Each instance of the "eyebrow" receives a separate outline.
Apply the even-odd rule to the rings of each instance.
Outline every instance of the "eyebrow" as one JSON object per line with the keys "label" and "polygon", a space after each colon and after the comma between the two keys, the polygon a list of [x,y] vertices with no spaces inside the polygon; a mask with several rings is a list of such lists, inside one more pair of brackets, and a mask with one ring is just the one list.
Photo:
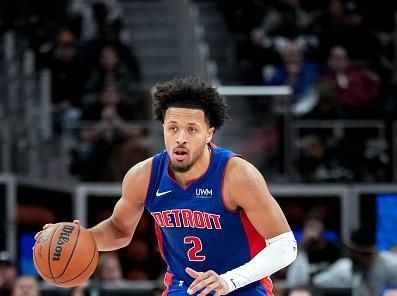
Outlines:
{"label": "eyebrow", "polygon": [[[171,120],[166,123],[168,124],[178,124],[178,122],[174,120]],[[188,122],[187,125],[193,125],[198,126],[200,125],[194,122]]]}

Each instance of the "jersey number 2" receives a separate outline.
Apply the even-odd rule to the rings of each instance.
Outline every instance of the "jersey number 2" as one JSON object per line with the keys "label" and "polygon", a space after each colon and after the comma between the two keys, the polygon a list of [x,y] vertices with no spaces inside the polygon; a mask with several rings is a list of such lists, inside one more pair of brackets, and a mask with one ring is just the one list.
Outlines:
{"label": "jersey number 2", "polygon": [[201,239],[195,236],[187,236],[185,237],[184,238],[184,243],[187,244],[192,244],[193,246],[188,250],[187,254],[190,261],[204,261],[206,258],[206,256],[197,254],[202,251],[203,247],[202,248],[202,244]]}

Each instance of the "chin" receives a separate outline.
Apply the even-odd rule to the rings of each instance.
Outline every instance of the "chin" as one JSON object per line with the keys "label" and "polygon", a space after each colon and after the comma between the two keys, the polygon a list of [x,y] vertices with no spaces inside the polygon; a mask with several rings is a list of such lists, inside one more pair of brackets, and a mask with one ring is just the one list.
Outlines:
{"label": "chin", "polygon": [[174,172],[183,173],[184,173],[190,170],[192,165],[179,165],[175,166],[175,165],[171,163],[171,168]]}

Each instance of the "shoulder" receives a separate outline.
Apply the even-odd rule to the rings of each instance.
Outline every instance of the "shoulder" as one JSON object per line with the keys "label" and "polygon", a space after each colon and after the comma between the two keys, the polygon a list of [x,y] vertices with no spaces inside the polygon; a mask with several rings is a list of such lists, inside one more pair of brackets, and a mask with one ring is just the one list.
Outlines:
{"label": "shoulder", "polygon": [[256,167],[246,160],[240,157],[236,156],[235,157],[231,157],[228,162],[225,171],[225,180],[230,178],[233,182],[237,181],[238,182],[243,182],[251,180],[251,178],[255,177],[256,178],[263,178],[261,174],[257,169]]}
{"label": "shoulder", "polygon": [[149,185],[153,160],[153,157],[151,157],[134,165],[126,174],[123,180],[122,189],[123,197],[129,196],[133,195],[131,193],[138,198],[144,200],[146,196],[147,189]]}
{"label": "shoulder", "polygon": [[[249,162],[239,157],[232,157],[229,161],[226,167],[223,185],[224,201],[229,209],[235,209],[239,207],[245,207],[246,203],[258,201],[258,199],[262,199],[269,194],[265,181],[261,173]],[[251,198],[246,199],[246,196],[250,196]]]}

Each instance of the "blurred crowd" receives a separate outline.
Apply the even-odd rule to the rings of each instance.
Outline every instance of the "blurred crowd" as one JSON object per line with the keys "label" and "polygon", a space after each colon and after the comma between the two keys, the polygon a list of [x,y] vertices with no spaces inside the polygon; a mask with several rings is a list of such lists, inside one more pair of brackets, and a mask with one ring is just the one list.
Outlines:
{"label": "blurred crowd", "polygon": [[[18,0],[0,2],[0,33],[10,30],[16,33],[17,43],[23,48],[31,48],[34,52],[36,70],[49,69],[51,73],[51,104],[52,130],[56,138],[66,134],[67,149],[70,153],[70,173],[85,181],[119,181],[125,173],[126,169],[148,155],[148,149],[144,143],[149,131],[140,124],[132,123],[148,119],[150,115],[150,94],[142,79],[141,66],[133,51],[133,47],[123,27],[121,16],[122,9],[118,1],[87,1],[75,0],[53,1],[42,0],[37,2]],[[128,150],[133,152],[134,156],[126,155]]]}
{"label": "blurred crowd", "polygon": [[[397,118],[396,41],[396,3],[392,1],[344,0],[294,0],[264,1],[250,0],[248,1],[219,1],[222,10],[229,28],[236,40],[236,62],[241,82],[248,85],[264,85],[268,86],[289,85],[293,91],[288,112],[293,120],[320,120],[324,121],[341,120],[382,120],[386,137],[372,134],[376,127],[367,136],[367,130],[357,126],[347,131],[343,124],[324,127],[314,121],[311,128],[299,129],[300,137],[297,144],[291,143],[299,152],[293,164],[297,167],[300,181],[318,182],[371,181],[391,181],[391,169],[392,121]],[[262,97],[250,98],[251,112],[250,116],[267,121],[274,116],[276,109],[283,98],[278,96],[271,103]],[[282,138],[282,124],[276,122],[275,126],[259,132],[262,137]],[[272,161],[285,142],[278,141],[262,145],[270,155],[266,161]],[[264,171],[271,171],[270,165],[263,167]],[[272,149],[269,146],[279,145]],[[257,139],[256,133],[252,138]]]}
{"label": "blurred crowd", "polygon": [[[282,148],[287,141],[285,137],[285,110],[280,112],[280,102],[287,99],[277,95],[271,103],[262,97],[248,99],[250,117],[267,123],[274,118],[273,126],[256,127],[246,140],[248,153],[256,153],[260,159],[259,168],[264,171],[280,173],[284,159],[280,152],[290,148],[295,153],[292,165],[296,173],[287,177],[306,182],[327,182],[362,181],[387,182],[393,179],[392,160],[392,125],[397,115],[396,5],[393,1],[347,0],[257,0],[237,1],[217,0],[235,46],[236,66],[240,84],[276,86],[290,85],[294,93],[288,100],[288,114],[295,120],[381,120],[382,128],[372,121],[367,129],[356,127],[349,129],[331,124],[324,128],[313,122],[313,128],[299,128],[299,137],[286,148]],[[0,34],[12,29],[18,35],[18,44],[34,50],[37,69],[50,68],[52,81],[51,106],[53,130],[56,135],[68,135],[67,148],[70,152],[69,172],[81,181],[120,181],[127,168],[150,154],[147,142],[149,130],[136,122],[151,118],[150,94],[143,78],[140,62],[136,56],[128,29],[123,24],[123,6],[116,0],[67,0],[57,1],[41,0],[37,2],[19,0],[0,3]]]}
{"label": "blurred crowd", "polygon": [[293,89],[293,112],[298,116],[314,118],[363,118],[383,116],[387,112],[396,112],[396,108],[385,104],[396,104],[388,101],[390,95],[395,95],[395,49],[394,44],[396,23],[395,18],[396,4],[389,1],[376,2],[361,0],[327,0],[321,1],[299,0],[263,1],[220,1],[230,29],[238,35],[238,62],[241,72],[241,78],[246,84],[265,85],[290,85]]}

